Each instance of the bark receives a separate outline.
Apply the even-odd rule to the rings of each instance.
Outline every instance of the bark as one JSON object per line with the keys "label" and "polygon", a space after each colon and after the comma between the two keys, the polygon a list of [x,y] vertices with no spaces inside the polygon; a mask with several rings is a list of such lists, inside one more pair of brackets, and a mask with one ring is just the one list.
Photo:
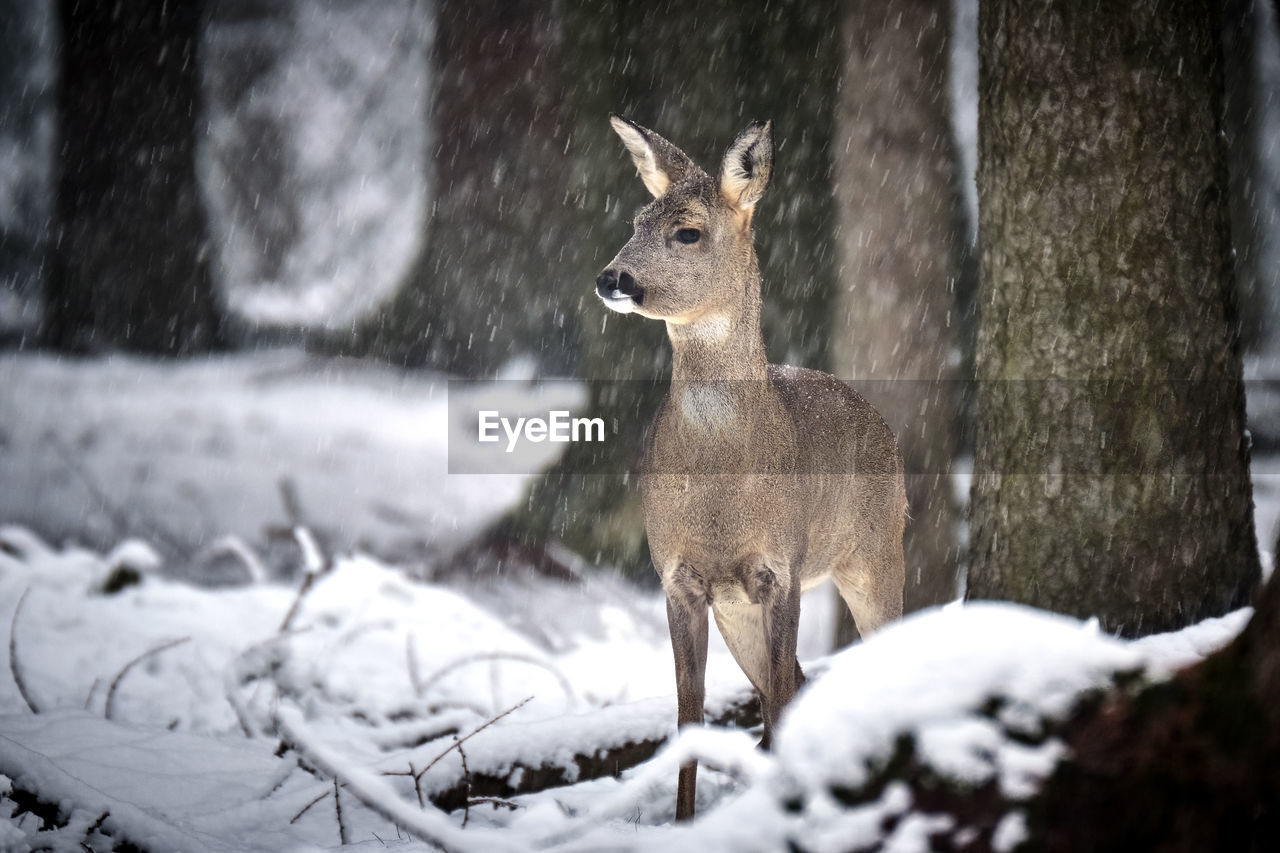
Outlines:
{"label": "bark", "polygon": [[980,238],[983,254],[979,298],[977,422],[968,596],[1007,599],[1084,617],[1097,615],[1106,629],[1131,634],[1173,629],[1242,605],[1259,577],[1226,214],[1226,176],[1218,126],[1223,104],[1219,10],[1209,2],[1164,5],[1155,0],[1096,9],[1086,16],[1065,0],[1008,0],[982,6],[979,19],[981,135],[979,157]]}
{"label": "bark", "polygon": [[361,330],[357,348],[407,365],[426,365],[472,376],[491,374],[514,355],[533,354],[548,374],[566,374],[573,365],[577,344],[571,301],[587,284],[576,280],[580,214],[567,190],[570,170],[566,152],[574,129],[566,86],[574,80],[564,69],[576,45],[564,41],[559,13],[550,0],[525,0],[496,4],[441,0],[435,3],[431,114],[431,199],[422,249],[396,299]]}
{"label": "bark", "polygon": [[954,599],[959,556],[957,529],[961,517],[947,475],[956,452],[958,392],[951,360],[958,344],[955,298],[958,202],[952,182],[955,161],[947,84],[950,20],[949,4],[935,0],[904,2],[865,0],[846,5],[843,26],[843,72],[836,116],[839,131],[834,156],[840,283],[835,294],[834,369],[842,379],[878,381],[855,384],[878,408],[897,436],[906,466],[910,517],[904,541],[908,579],[904,604],[908,611]]}
{"label": "bark", "polygon": [[108,4],[65,1],[58,8],[62,42],[59,58],[55,219],[56,236],[46,297],[43,337],[54,348],[78,351],[116,348],[167,354],[186,354],[214,347],[219,338],[219,312],[209,275],[207,226],[196,177],[195,158],[201,112],[197,49],[204,5],[198,2],[167,4]]}
{"label": "bark", "polygon": [[1164,684],[1153,685],[1135,696],[1116,694],[1080,713],[1064,734],[1071,758],[1060,765],[1028,812],[1035,849],[1048,851],[1117,850],[1197,851],[1215,849],[1245,851],[1271,850],[1280,834],[1280,814],[1274,807],[1280,800],[1280,585],[1272,582],[1262,592],[1255,615],[1235,643]]}

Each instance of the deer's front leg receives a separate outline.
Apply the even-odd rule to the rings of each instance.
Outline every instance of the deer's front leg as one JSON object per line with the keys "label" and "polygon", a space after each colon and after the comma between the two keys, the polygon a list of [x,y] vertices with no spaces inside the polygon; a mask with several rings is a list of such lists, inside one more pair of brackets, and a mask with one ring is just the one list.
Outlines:
{"label": "deer's front leg", "polygon": [[[704,717],[705,681],[708,635],[708,605],[705,595],[682,589],[670,589],[667,593],[667,612],[675,663],[677,694],[677,725],[702,724]],[[685,820],[693,817],[696,791],[696,762],[691,762],[681,767],[678,778],[676,806],[676,820]]]}
{"label": "deer's front leg", "polygon": [[796,656],[800,603],[800,584],[790,582],[787,574],[762,563],[747,580],[749,593],[761,606],[762,622],[767,659],[764,689],[762,695],[763,734],[760,746],[765,749],[771,749],[773,732],[782,711],[794,695],[803,680]]}

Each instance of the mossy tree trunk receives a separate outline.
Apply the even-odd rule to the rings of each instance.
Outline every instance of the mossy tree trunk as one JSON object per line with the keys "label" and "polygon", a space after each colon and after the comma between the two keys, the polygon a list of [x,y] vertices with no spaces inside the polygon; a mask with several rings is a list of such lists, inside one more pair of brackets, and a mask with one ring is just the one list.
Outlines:
{"label": "mossy tree trunk", "polygon": [[[664,134],[712,173],[737,132],[755,118],[775,121],[775,178],[757,216],[757,244],[764,279],[766,343],[773,359],[825,365],[828,302],[831,286],[830,103],[835,91],[836,3],[783,2],[752,12],[723,0],[707,4],[632,4],[609,2],[565,7],[565,40],[574,47],[565,57],[576,119],[569,151],[572,165],[571,193],[580,215],[574,296],[565,297],[581,335],[580,375],[590,381],[591,414],[604,417],[612,433],[605,445],[570,445],[563,462],[533,485],[522,503],[487,536],[488,545],[517,543],[527,555],[557,540],[590,561],[613,565],[638,578],[652,578],[635,478],[643,434],[665,391],[670,349],[662,323],[609,314],[593,295],[594,277],[630,237],[632,215],[650,199],[606,118],[616,112]],[[583,477],[582,470],[607,472]]]}
{"label": "mossy tree trunk", "polygon": [[1241,605],[1259,576],[1227,229],[1224,154],[1219,135],[1223,86],[1219,9],[1207,0],[1167,5],[1153,0],[1081,10],[1066,0],[995,0],[980,9],[980,241],[983,253],[979,296],[977,423],[968,596],[1012,600],[1083,617],[1097,615],[1107,630],[1136,634],[1176,628]]}
{"label": "mossy tree trunk", "polygon": [[840,280],[835,295],[834,370],[844,380],[877,380],[854,384],[874,403],[896,433],[906,466],[910,518],[904,539],[908,578],[904,604],[908,611],[954,599],[960,553],[957,537],[960,512],[947,475],[956,452],[959,400],[951,360],[958,347],[959,320],[955,305],[958,204],[952,180],[955,167],[947,76],[951,22],[949,4],[938,0],[864,0],[847,4],[843,24],[843,74],[837,106],[834,183],[839,225],[837,244]]}
{"label": "mossy tree trunk", "polygon": [[55,224],[42,333],[44,341],[55,348],[77,351],[123,349],[163,354],[184,354],[212,348],[220,338],[220,314],[208,268],[208,232],[194,166],[201,109],[197,50],[204,3],[121,4],[63,1],[58,6],[61,41],[56,109]]}

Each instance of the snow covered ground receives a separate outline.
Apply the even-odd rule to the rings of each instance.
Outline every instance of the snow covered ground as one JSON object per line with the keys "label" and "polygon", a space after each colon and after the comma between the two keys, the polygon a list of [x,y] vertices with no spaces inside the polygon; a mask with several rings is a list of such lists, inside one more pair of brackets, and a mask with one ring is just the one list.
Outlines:
{"label": "snow covered ground", "polygon": [[[401,562],[416,568],[518,498],[524,479],[446,475],[444,381],[278,352],[166,366],[130,359],[72,363],[27,354],[0,357],[0,629],[12,627],[0,690],[0,850],[108,848],[122,838],[154,850],[384,849],[526,850],[845,849],[861,845],[924,850],[930,833],[968,831],[913,809],[910,791],[894,785],[860,806],[840,798],[866,782],[910,734],[918,760],[974,786],[994,781],[1013,800],[1028,795],[1062,750],[1054,741],[1026,747],[1023,734],[1066,712],[1075,696],[1138,669],[1159,677],[1222,646],[1245,624],[1246,610],[1169,635],[1127,643],[1102,635],[1090,624],[1008,605],[955,606],[909,618],[859,646],[807,666],[814,679],[791,708],[772,755],[758,753],[749,734],[711,729],[688,732],[622,778],[593,778],[582,757],[664,740],[673,730],[672,674],[662,601],[603,573],[575,586],[527,577],[445,585],[411,581]],[[220,541],[269,554],[268,527],[285,522],[276,481],[294,481],[304,513],[339,557],[301,599],[298,582],[255,578],[240,559],[226,561],[221,586],[182,581],[208,566],[175,557]],[[569,784],[443,813],[429,804],[493,779],[517,788],[549,774]],[[745,681],[716,637],[709,667],[709,709],[727,709],[747,694]],[[698,822],[671,827],[676,767],[691,757],[701,758]],[[1260,531],[1268,543],[1280,503],[1280,464],[1263,459],[1256,465]],[[802,658],[825,653],[830,601],[809,601]],[[1018,839],[1022,820],[1015,809],[996,829],[1002,845]]]}

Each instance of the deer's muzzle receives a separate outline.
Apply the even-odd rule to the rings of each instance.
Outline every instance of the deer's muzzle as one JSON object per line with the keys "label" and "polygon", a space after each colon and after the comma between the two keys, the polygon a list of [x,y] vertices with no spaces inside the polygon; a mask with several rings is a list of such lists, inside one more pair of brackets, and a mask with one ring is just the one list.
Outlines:
{"label": "deer's muzzle", "polygon": [[642,304],[644,296],[643,288],[637,283],[632,275],[625,271],[618,272],[613,269],[607,269],[596,279],[596,287],[598,295],[611,307],[617,309],[622,304],[627,304],[627,311],[632,305],[637,306]]}

